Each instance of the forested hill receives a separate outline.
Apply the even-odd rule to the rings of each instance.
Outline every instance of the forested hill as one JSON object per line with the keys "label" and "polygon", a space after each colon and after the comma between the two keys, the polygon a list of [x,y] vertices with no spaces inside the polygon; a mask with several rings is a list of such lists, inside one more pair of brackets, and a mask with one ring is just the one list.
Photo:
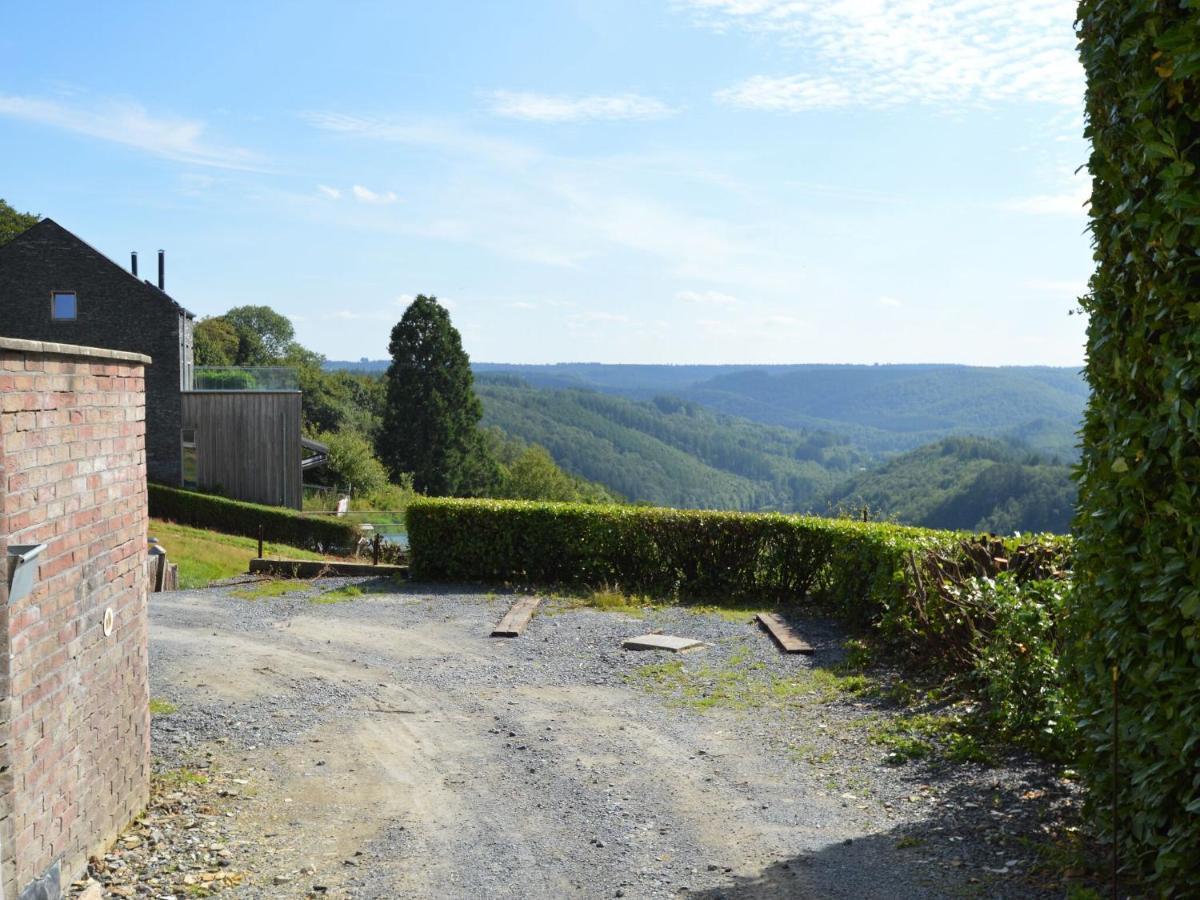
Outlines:
{"label": "forested hill", "polygon": [[[480,363],[472,365],[476,374],[503,373],[515,375],[535,388],[583,388],[645,401],[660,395],[676,396],[730,416],[791,428],[828,431],[848,438],[854,445],[872,456],[902,452],[954,435],[977,435],[1016,440],[1063,460],[1075,458],[1076,433],[1087,396],[1086,384],[1076,369],[1044,367],[973,367],[949,365],[902,365],[680,366],[571,363],[538,366]],[[358,363],[328,363],[329,367],[382,372],[387,361],[362,361]]]}
{"label": "forested hill", "polygon": [[847,437],[858,447],[872,454],[903,452],[957,433],[1019,440],[1034,448],[1065,459],[1075,457],[1075,437],[1087,398],[1087,387],[1078,370],[1046,367],[975,367],[944,365],[661,366],[574,364],[523,366],[476,364],[476,373],[508,372],[540,387],[586,387],[640,399],[664,393],[703,405],[715,411],[768,424],[828,431]]}
{"label": "forested hill", "polygon": [[1037,454],[1000,441],[978,438],[951,437],[895,458],[880,467],[851,478],[826,496],[826,509],[857,510],[866,505],[874,516],[927,527],[998,532],[1068,532],[1077,495],[1069,466],[1054,463]]}
{"label": "forested hill", "polygon": [[739,509],[805,509],[866,460],[864,456],[834,435],[773,427],[714,413],[695,404],[663,396],[649,401],[635,401],[590,390],[534,388],[514,376],[480,374],[475,387],[484,404],[484,424],[497,426],[507,433],[547,448],[557,463],[570,472],[604,484],[632,500],[670,506]]}

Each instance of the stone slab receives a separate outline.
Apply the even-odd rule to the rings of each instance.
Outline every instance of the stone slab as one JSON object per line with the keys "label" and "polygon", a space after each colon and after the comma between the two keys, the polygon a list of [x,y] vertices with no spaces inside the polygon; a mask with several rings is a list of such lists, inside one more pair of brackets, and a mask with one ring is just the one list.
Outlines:
{"label": "stone slab", "polygon": [[648,634],[628,639],[623,642],[623,648],[633,650],[665,650],[673,652],[680,652],[702,646],[702,642],[694,639],[662,634]]}

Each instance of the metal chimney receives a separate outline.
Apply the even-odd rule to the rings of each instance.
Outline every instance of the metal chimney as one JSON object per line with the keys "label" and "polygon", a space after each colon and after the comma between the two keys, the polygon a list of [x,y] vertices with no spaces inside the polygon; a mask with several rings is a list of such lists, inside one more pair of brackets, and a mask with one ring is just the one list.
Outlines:
{"label": "metal chimney", "polygon": [[164,251],[160,249],[158,252],[158,288],[161,290],[165,290],[165,256]]}
{"label": "metal chimney", "polygon": [[131,251],[131,272],[134,277],[137,277],[138,273],[138,256],[136,251]]}

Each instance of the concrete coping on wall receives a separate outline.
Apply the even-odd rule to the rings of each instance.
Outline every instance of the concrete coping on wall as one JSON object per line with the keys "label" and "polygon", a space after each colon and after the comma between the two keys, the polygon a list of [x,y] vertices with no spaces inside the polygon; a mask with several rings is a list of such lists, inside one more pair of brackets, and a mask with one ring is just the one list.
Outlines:
{"label": "concrete coping on wall", "polygon": [[79,356],[100,359],[147,364],[152,362],[151,357],[139,353],[102,348],[22,339],[0,337],[0,349],[21,352]]}

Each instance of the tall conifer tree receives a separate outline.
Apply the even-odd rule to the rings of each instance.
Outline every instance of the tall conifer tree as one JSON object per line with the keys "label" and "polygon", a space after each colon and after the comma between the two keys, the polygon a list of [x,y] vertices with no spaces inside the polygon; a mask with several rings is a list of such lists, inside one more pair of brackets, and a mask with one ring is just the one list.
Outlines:
{"label": "tall conifer tree", "polygon": [[415,489],[428,495],[456,495],[476,492],[482,472],[489,468],[484,464],[478,424],[482,416],[482,406],[475,393],[469,359],[446,310],[432,297],[418,295],[392,330],[389,350],[392,361],[385,376],[386,399],[376,451],[394,479],[411,472]]}

